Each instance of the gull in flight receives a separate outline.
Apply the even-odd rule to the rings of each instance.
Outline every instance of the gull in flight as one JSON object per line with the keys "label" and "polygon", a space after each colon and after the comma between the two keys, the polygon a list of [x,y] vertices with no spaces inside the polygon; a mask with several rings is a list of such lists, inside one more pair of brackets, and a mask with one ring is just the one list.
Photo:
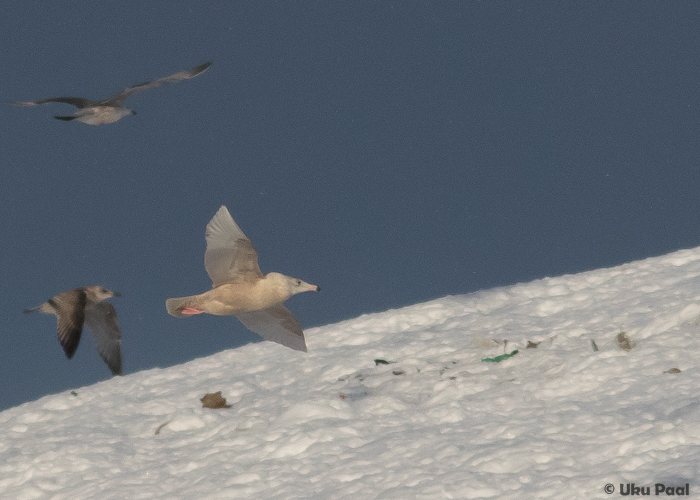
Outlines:
{"label": "gull in flight", "polygon": [[60,293],[39,306],[29,309],[25,309],[23,313],[30,313],[36,311],[57,316],[58,339],[67,357],[72,358],[79,344],[84,322],[90,327],[97,344],[98,353],[114,375],[121,375],[122,371],[121,342],[121,333],[117,322],[115,309],[106,299],[121,295],[101,286],[85,286]]}
{"label": "gull in flight", "polygon": [[303,331],[298,319],[282,304],[293,295],[309,291],[320,291],[320,287],[273,271],[264,276],[258,265],[258,255],[252,244],[232,218],[227,208],[222,206],[208,224],[206,230],[206,249],[204,262],[205,268],[214,285],[212,289],[202,294],[178,298],[171,298],[166,301],[166,308],[169,314],[176,317],[183,317],[206,313],[216,315],[234,315],[249,329],[267,340],[279,343],[294,350],[307,351]]}
{"label": "gull in flight", "polygon": [[70,116],[54,116],[58,120],[69,121],[75,120],[90,125],[99,125],[113,123],[130,114],[136,114],[136,112],[124,107],[123,103],[127,97],[147,89],[154,88],[167,83],[173,83],[193,78],[203,73],[212,63],[206,62],[189,70],[181,71],[165,77],[131,86],[109,98],[101,100],[93,100],[77,97],[56,97],[32,101],[11,101],[12,104],[23,106],[32,106],[55,102],[73,105],[78,109]]}

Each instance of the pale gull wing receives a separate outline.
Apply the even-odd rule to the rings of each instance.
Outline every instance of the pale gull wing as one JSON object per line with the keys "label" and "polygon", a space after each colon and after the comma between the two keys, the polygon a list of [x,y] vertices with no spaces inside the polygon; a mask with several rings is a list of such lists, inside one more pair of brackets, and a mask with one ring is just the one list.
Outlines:
{"label": "pale gull wing", "polygon": [[148,89],[155,88],[161,85],[169,83],[174,83],[193,78],[202,74],[213,63],[207,62],[194,67],[189,70],[181,71],[165,77],[159,78],[155,80],[134,85],[123,90],[110,98],[99,103],[106,105],[118,106],[129,96]]}
{"label": "pale gull wing", "polygon": [[281,305],[277,305],[261,310],[238,313],[235,315],[247,328],[261,336],[263,339],[281,344],[292,349],[307,352],[303,331],[299,322],[296,318],[288,309]]}
{"label": "pale gull wing", "polygon": [[111,303],[104,301],[96,303],[88,301],[85,308],[85,322],[90,328],[96,341],[98,353],[114,375],[121,375],[122,371],[121,338],[121,333],[117,321],[116,313],[115,309]]}
{"label": "pale gull wing", "polygon": [[72,105],[80,109],[93,105],[94,101],[82,98],[72,97],[54,97],[56,98],[51,98],[34,101],[11,101],[11,103],[20,106],[32,106],[55,102],[59,103],[63,103]]}
{"label": "pale gull wing", "polygon": [[69,360],[74,354],[80,341],[84,319],[85,311],[85,307],[87,300],[85,292],[81,289],[74,289],[62,293],[52,298],[47,302],[54,308],[57,318],[58,326],[57,331],[58,339],[66,355]]}
{"label": "pale gull wing", "polygon": [[251,242],[245,235],[232,218],[226,207],[222,206],[208,224],[206,230],[206,236],[207,248],[205,254],[205,268],[211,279],[214,288],[225,283],[251,282],[261,279],[263,275],[258,266],[258,255]]}

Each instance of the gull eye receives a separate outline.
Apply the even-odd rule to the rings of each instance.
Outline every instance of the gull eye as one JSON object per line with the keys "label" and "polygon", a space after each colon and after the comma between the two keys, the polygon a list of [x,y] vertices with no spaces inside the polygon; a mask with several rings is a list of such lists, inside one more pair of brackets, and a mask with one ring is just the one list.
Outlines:
{"label": "gull eye", "polygon": [[301,280],[299,279],[297,279],[296,282],[297,285],[301,285]]}

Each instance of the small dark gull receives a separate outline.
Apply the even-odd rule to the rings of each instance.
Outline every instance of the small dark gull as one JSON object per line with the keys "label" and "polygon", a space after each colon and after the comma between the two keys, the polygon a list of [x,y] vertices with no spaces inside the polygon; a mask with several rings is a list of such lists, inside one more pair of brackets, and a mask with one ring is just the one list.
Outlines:
{"label": "small dark gull", "polygon": [[272,272],[264,276],[258,265],[258,255],[252,244],[232,218],[227,208],[222,206],[206,227],[206,237],[205,268],[213,284],[212,290],[193,296],[167,299],[166,308],[169,314],[176,317],[183,317],[206,313],[214,315],[234,315],[248,328],[266,340],[276,342],[292,349],[307,352],[302,328],[298,320],[283,304],[287,299],[296,294],[309,291],[320,291],[320,287],[305,282],[299,279]]}
{"label": "small dark gull", "polygon": [[106,299],[121,295],[101,286],[85,286],[63,292],[53,297],[46,302],[36,307],[24,310],[24,314],[36,311],[43,313],[56,315],[57,323],[58,339],[67,357],[72,358],[79,344],[84,322],[90,327],[97,344],[98,353],[114,375],[121,375],[122,371],[121,342],[121,333],[117,321],[115,308]]}
{"label": "small dark gull", "polygon": [[168,83],[173,83],[193,78],[202,74],[212,63],[207,62],[187,70],[178,72],[168,76],[151,81],[137,84],[127,88],[107,99],[99,100],[92,100],[76,97],[56,97],[32,101],[11,101],[12,104],[23,106],[32,106],[55,102],[73,105],[79,109],[71,116],[55,116],[56,119],[67,121],[75,120],[90,125],[99,125],[113,123],[128,115],[137,113],[121,105],[126,98],[136,93]]}

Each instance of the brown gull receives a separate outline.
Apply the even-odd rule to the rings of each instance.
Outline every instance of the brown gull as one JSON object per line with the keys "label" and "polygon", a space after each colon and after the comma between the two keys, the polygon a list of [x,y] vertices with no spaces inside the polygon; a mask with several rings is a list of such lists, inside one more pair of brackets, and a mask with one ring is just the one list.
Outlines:
{"label": "brown gull", "polygon": [[121,342],[121,333],[117,321],[115,308],[106,299],[121,295],[101,286],[85,286],[63,292],[53,297],[46,302],[36,307],[24,310],[24,314],[36,311],[43,313],[56,315],[57,323],[58,339],[67,357],[72,358],[79,344],[84,322],[89,326],[96,341],[98,353],[114,375],[121,375],[122,371]]}

